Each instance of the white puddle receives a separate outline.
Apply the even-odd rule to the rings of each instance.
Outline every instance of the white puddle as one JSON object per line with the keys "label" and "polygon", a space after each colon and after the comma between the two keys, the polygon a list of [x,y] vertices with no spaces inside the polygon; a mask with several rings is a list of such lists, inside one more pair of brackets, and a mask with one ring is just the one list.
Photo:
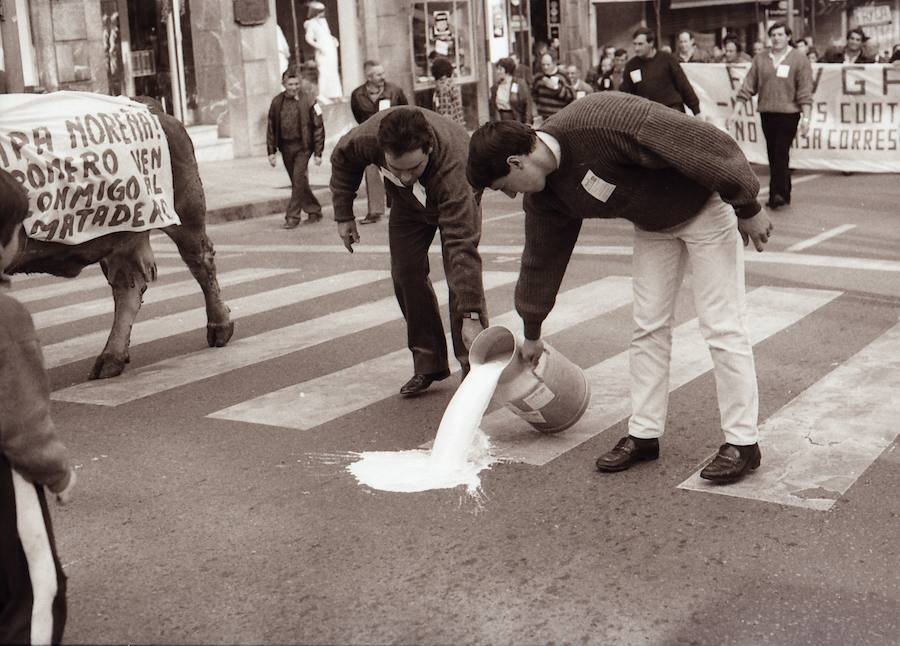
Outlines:
{"label": "white puddle", "polygon": [[465,485],[469,494],[476,495],[480,485],[479,473],[495,461],[491,455],[488,437],[479,428],[482,417],[490,402],[506,362],[499,360],[472,366],[471,371],[452,398],[442,418],[432,449],[428,451],[419,449],[394,452],[378,451],[359,453],[360,460],[346,467],[360,483],[375,489],[396,492],[414,492],[455,487]]}

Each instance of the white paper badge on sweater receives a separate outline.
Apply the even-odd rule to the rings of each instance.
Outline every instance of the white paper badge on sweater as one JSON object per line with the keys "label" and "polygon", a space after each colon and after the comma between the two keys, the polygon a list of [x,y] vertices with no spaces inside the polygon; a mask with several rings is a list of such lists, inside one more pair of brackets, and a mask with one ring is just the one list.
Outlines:
{"label": "white paper badge on sweater", "polygon": [[633,83],[638,83],[642,81],[642,75],[640,69],[635,69],[630,72],[630,78]]}
{"label": "white paper badge on sweater", "polygon": [[790,66],[787,64],[779,64],[776,71],[776,76],[779,78],[788,78],[790,69]]}
{"label": "white paper badge on sweater", "polygon": [[391,107],[391,104],[390,99],[380,99],[378,103],[378,110],[381,111]]}
{"label": "white paper badge on sweater", "polygon": [[607,182],[593,173],[592,171],[588,170],[581,182],[582,186],[591,196],[600,201],[606,203],[609,198],[615,190],[616,185]]}
{"label": "white paper badge on sweater", "polygon": [[510,93],[514,94],[519,92],[519,85],[516,81],[511,84]]}
{"label": "white paper badge on sweater", "polygon": [[423,207],[425,207],[427,198],[425,188],[421,183],[417,181],[412,188],[413,194]]}
{"label": "white paper badge on sweater", "polygon": [[582,98],[586,96],[586,91],[580,90],[576,92],[576,99],[578,99]]}
{"label": "white paper badge on sweater", "polygon": [[322,109],[320,105],[317,102],[313,104],[313,108],[316,115],[321,116],[322,114]]}

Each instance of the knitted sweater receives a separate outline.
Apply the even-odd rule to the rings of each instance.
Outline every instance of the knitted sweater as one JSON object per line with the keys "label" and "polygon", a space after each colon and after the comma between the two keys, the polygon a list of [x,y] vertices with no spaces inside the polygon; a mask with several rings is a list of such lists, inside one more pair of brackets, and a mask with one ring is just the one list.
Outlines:
{"label": "knitted sweater", "polygon": [[362,123],[380,110],[380,101],[385,100],[389,102],[389,106],[404,105],[408,104],[407,98],[401,88],[389,82],[385,82],[381,93],[374,102],[370,97],[365,83],[352,91],[350,100],[351,110],[357,123]]}
{"label": "knitted sweater", "polygon": [[769,53],[765,52],[756,55],[736,99],[748,102],[752,96],[758,93],[757,112],[798,113],[803,105],[811,105],[813,84],[811,64],[806,56],[796,49],[791,49],[780,65],[788,67],[787,77],[779,77],[773,60]]}
{"label": "knitted sweater", "polygon": [[539,339],[542,322],[551,311],[584,218],[625,218],[643,230],[658,231],[682,224],[699,213],[714,191],[734,207],[739,218],[750,218],[761,210],[756,198],[760,184],[733,138],[708,123],[641,98],[611,91],[588,95],[553,116],[540,129],[557,139],[562,150],[559,169],[547,176],[544,191],[525,195],[525,244],[516,292],[516,307],[525,324],[525,338]]}
{"label": "knitted sweater", "polygon": [[384,116],[400,110],[418,110],[424,114],[432,131],[434,146],[425,170],[419,180],[426,193],[426,204],[423,208],[411,190],[386,181],[385,186],[393,204],[392,210],[401,209],[419,214],[430,222],[436,221],[440,230],[443,248],[448,258],[447,280],[451,292],[457,297],[460,311],[484,313],[484,293],[482,281],[482,261],[477,248],[481,231],[481,212],[466,175],[469,135],[463,127],[448,118],[419,107],[403,106],[380,111],[342,137],[337,144],[331,156],[332,172],[330,186],[336,222],[354,220],[353,203],[366,167],[372,163],[385,168],[384,154],[377,142],[378,129]]}
{"label": "knitted sweater", "polygon": [[59,492],[67,486],[70,476],[66,449],[56,436],[54,425],[50,417],[48,380],[43,368],[42,354],[30,315],[19,302],[8,296],[0,293],[0,452],[21,475],[33,483],[47,485],[53,492]]}
{"label": "knitted sweater", "polygon": [[683,112],[686,104],[694,114],[699,114],[700,110],[699,100],[684,72],[674,56],[666,52],[659,51],[651,58],[634,57],[626,63],[620,91],[643,97]]}
{"label": "knitted sweater", "polygon": [[[570,103],[575,100],[575,93],[565,77],[557,71],[553,75],[539,74],[534,77],[531,89],[534,105],[538,114],[545,119],[554,114]],[[549,79],[551,83],[555,83],[557,89],[549,88],[544,79]]]}

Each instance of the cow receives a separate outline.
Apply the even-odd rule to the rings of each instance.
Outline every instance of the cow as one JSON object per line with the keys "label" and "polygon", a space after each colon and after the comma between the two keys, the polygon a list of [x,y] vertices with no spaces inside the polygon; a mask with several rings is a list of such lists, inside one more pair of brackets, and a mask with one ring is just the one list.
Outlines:
{"label": "cow", "polygon": [[[142,296],[149,283],[156,279],[157,271],[148,231],[137,232],[125,231],[115,232],[75,245],[40,241],[26,237],[25,227],[19,227],[20,251],[7,269],[8,273],[45,273],[65,277],[75,277],[87,266],[99,262],[113,293],[115,309],[113,325],[105,346],[95,361],[89,375],[90,380],[120,376],[128,362],[131,329],[142,303]],[[207,342],[210,347],[224,347],[233,335],[234,325],[230,318],[230,310],[222,300],[216,275],[214,246],[206,234],[206,202],[192,143],[182,123],[161,110],[159,104],[152,100],[137,99],[146,105],[159,120],[168,141],[174,188],[174,205],[182,223],[162,229],[177,246],[179,253],[204,293],[207,318]],[[11,216],[15,209],[29,209],[25,189],[8,173],[0,168],[0,220]]]}

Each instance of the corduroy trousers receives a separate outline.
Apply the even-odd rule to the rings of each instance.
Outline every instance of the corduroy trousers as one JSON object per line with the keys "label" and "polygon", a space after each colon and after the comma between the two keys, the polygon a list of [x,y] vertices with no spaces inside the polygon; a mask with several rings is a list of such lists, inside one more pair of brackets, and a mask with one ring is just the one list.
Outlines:
{"label": "corduroy trousers", "polygon": [[674,308],[686,268],[690,268],[695,311],[713,363],[721,425],[727,442],[738,446],[757,443],[758,389],[752,346],[747,330],[744,279],[743,248],[733,209],[715,193],[697,215],[686,223],[665,231],[651,232],[635,229],[633,256],[633,317],[635,326],[630,349],[632,415],[629,421],[629,434],[638,438],[657,438],[664,432],[667,416]]}

